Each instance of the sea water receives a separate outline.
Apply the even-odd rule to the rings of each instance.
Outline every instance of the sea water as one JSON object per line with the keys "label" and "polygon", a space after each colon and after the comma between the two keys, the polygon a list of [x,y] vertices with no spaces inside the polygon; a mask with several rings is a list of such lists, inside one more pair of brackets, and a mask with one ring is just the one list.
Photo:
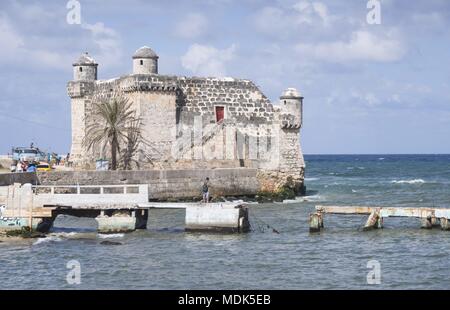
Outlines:
{"label": "sea water", "polygon": [[[426,230],[420,229],[420,220],[412,218],[390,218],[385,220],[384,229],[365,232],[361,231],[366,216],[325,215],[325,230],[311,235],[308,230],[308,218],[315,205],[356,205],[412,207],[450,207],[450,155],[305,155],[307,167],[306,174],[307,195],[294,203],[249,205],[253,231],[247,234],[184,233],[184,210],[150,210],[149,229],[126,234],[102,235],[95,232],[95,223],[92,219],[58,218],[53,232],[46,238],[16,243],[0,243],[0,259],[1,289],[267,289],[450,289],[450,233],[438,229]],[[66,277],[72,270],[68,262],[79,261],[81,284],[69,284]],[[372,284],[373,262],[379,267],[379,284]],[[104,244],[105,239],[114,243]]]}

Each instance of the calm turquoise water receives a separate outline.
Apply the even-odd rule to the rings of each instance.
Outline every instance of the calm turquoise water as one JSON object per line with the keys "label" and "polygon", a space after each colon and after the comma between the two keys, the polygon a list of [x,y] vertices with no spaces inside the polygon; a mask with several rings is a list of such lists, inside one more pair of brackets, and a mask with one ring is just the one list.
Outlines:
{"label": "calm turquoise water", "polygon": [[[450,155],[402,156],[377,155],[373,156],[349,156],[306,156],[308,196],[294,204],[276,204],[252,205],[250,214],[255,231],[248,234],[232,235],[187,233],[183,232],[184,212],[176,210],[152,210],[148,230],[124,235],[118,235],[105,239],[92,231],[94,224],[92,220],[58,219],[56,232],[49,238],[22,244],[0,244],[0,272],[2,289],[188,289],[390,289],[450,289],[450,233],[437,229],[421,231],[418,219],[387,219],[383,230],[364,232],[359,230],[366,218],[358,216],[326,216],[325,230],[319,234],[308,234],[308,216],[316,204],[332,205],[379,205],[419,207],[450,207]],[[66,263],[71,260],[78,260],[81,265],[81,285],[68,285]],[[378,260],[381,268],[381,285],[368,285],[366,278],[369,271],[366,264],[370,260]],[[269,229],[262,229],[261,221],[268,223],[277,229],[281,234],[274,233]],[[105,240],[123,243],[116,246],[100,245]],[[76,225],[83,229],[70,229]]]}

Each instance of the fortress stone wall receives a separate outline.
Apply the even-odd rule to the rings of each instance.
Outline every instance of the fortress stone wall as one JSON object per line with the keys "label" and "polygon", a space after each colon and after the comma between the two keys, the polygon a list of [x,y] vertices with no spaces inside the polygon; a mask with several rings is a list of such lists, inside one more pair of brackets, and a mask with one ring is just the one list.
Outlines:
{"label": "fortress stone wall", "polygon": [[142,47],[133,56],[133,73],[109,80],[101,81],[97,80],[97,63],[87,54],[82,55],[74,64],[74,80],[68,83],[68,93],[71,99],[72,109],[72,143],[71,158],[76,169],[87,170],[95,168],[95,159],[109,155],[101,151],[101,145],[92,151],[88,151],[83,144],[89,124],[102,124],[92,113],[92,104],[99,95],[120,94],[128,98],[137,114],[142,120],[142,129],[145,139],[150,143],[141,145],[134,159],[141,164],[134,169],[159,170],[233,168],[255,168],[263,190],[273,191],[288,183],[300,193],[303,188],[304,171],[305,167],[300,142],[300,130],[302,126],[302,115],[303,97],[294,88],[289,88],[283,92],[278,103],[274,105],[252,81],[232,78],[216,78],[173,76],[158,74],[158,56],[149,47]]}

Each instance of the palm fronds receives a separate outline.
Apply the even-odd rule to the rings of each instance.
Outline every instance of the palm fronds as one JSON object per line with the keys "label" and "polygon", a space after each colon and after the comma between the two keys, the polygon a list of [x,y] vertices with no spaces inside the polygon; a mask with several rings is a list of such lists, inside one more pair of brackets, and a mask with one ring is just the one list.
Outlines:
{"label": "palm fronds", "polygon": [[[111,152],[111,169],[116,171],[118,164],[117,155],[119,155],[124,163],[125,169],[129,168],[131,159],[138,148],[139,144],[145,142],[142,136],[141,131],[142,124],[140,119],[133,108],[133,103],[120,93],[108,95],[100,95],[93,98],[92,110],[87,121],[86,132],[83,142],[84,147],[88,150],[93,151],[100,149],[104,153],[108,147]],[[124,150],[121,150],[121,146],[124,146]]]}

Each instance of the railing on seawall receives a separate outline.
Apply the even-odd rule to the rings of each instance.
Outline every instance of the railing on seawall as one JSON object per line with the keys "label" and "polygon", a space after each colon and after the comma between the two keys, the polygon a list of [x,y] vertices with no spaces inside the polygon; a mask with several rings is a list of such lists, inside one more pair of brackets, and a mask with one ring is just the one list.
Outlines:
{"label": "railing on seawall", "polygon": [[33,194],[33,203],[35,206],[44,205],[71,205],[94,204],[136,204],[148,202],[148,184],[128,184],[126,185],[42,185],[32,186]]}

